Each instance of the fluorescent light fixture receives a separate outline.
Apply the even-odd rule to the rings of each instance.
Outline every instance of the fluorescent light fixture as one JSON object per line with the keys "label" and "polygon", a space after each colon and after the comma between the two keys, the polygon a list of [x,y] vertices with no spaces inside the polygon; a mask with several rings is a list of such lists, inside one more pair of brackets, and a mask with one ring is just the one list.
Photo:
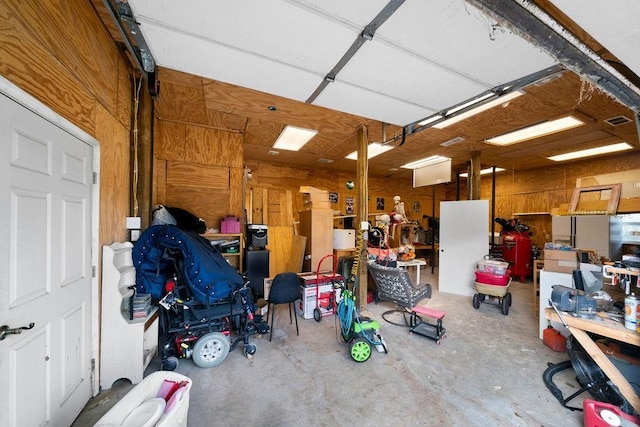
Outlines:
{"label": "fluorescent light fixture", "polygon": [[431,165],[450,160],[452,159],[443,156],[435,155],[427,158],[422,159],[402,165],[401,168],[410,169],[415,169],[430,165]]}
{"label": "fluorescent light fixture", "polygon": [[297,151],[316,135],[319,132],[316,130],[308,129],[287,125],[280,134],[273,146],[273,148],[293,151]]}
{"label": "fluorescent light fixture", "polygon": [[[368,155],[368,160],[390,150],[396,147],[390,144],[384,145],[378,142],[374,142],[369,144],[367,149]],[[346,156],[347,159],[356,160],[358,154],[357,150]]]}
{"label": "fluorescent light fixture", "polygon": [[[488,174],[493,172],[493,168],[485,168],[480,171],[480,175],[483,175]],[[506,169],[497,167],[495,169],[496,173],[504,171]],[[467,177],[468,175],[468,173],[464,172],[466,173],[462,173],[458,176],[463,177]]]}
{"label": "fluorescent light fixture", "polygon": [[[524,94],[524,91],[514,91],[496,98],[483,104],[434,125],[435,128],[442,129],[447,127],[455,123],[459,122],[479,113],[510,101]],[[454,113],[489,98],[495,94],[489,93],[485,95],[461,105],[453,108],[447,111],[447,115]]]}
{"label": "fluorescent light fixture", "polygon": [[610,145],[588,149],[576,151],[554,156],[548,157],[546,158],[553,161],[563,161],[592,156],[606,154],[621,151],[627,150],[633,148],[631,145],[626,142],[623,142]]}
{"label": "fluorescent light fixture", "polygon": [[487,139],[486,142],[491,144],[503,146],[548,135],[573,128],[584,125],[584,122],[573,116],[567,116],[562,118],[537,124],[491,138]]}

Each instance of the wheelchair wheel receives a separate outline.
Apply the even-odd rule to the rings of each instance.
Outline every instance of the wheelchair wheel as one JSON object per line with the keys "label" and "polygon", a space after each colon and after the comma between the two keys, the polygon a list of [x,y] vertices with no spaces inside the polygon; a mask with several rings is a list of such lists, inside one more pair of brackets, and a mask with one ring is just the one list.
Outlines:
{"label": "wheelchair wheel", "polygon": [[245,357],[249,358],[256,353],[257,349],[256,345],[252,344],[245,344],[243,349],[243,353]]}
{"label": "wheelchair wheel", "polygon": [[368,360],[371,354],[371,347],[365,339],[359,338],[353,341],[350,348],[350,351],[352,359],[360,363]]}
{"label": "wheelchair wheel", "polygon": [[206,334],[199,338],[193,348],[192,359],[197,366],[204,368],[209,368],[217,366],[224,361],[230,350],[230,343],[228,337],[219,332],[215,332]]}

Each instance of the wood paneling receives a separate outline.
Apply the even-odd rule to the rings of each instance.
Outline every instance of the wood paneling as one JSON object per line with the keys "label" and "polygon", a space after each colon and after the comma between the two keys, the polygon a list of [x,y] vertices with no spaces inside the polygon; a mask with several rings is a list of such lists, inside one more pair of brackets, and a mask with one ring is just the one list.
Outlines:
{"label": "wood paneling", "polygon": [[131,101],[130,66],[121,55],[90,2],[57,0],[41,2],[26,2],[14,0],[0,2],[0,74],[89,134],[100,142],[101,163],[100,180],[100,246],[128,238],[123,219],[130,214],[130,123]]}
{"label": "wood paneling", "polygon": [[129,240],[125,226],[125,218],[129,213],[130,191],[130,165],[129,134],[127,129],[122,126],[120,122],[100,105],[97,106],[96,137],[101,143],[100,204],[100,240],[106,244],[110,244],[114,242]]}
{"label": "wood paneling", "polygon": [[167,170],[166,185],[178,188],[199,188],[215,190],[229,190],[230,173],[227,167],[205,166],[197,164],[174,161],[167,161]]}
{"label": "wood paneling", "polygon": [[49,50],[47,46],[42,45],[39,31],[45,30],[31,28],[32,21],[36,19],[29,10],[22,10],[18,4],[8,4],[3,1],[0,5],[0,20],[2,27],[0,34],[0,74],[19,86],[39,100],[50,107],[83,130],[95,136],[95,118],[96,100],[91,94],[85,85],[69,73],[69,69],[57,57],[57,53]]}

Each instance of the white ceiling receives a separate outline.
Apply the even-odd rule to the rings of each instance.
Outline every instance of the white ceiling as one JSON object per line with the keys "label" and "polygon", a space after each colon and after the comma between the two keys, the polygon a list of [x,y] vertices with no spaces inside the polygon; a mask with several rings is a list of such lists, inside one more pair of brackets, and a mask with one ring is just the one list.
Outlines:
{"label": "white ceiling", "polygon": [[[157,65],[301,101],[308,99],[366,27],[389,2],[385,0],[319,0],[225,1],[197,0],[186,2],[163,0],[128,0],[131,8]],[[543,51],[502,27],[463,0],[430,1],[406,0],[377,30],[372,40],[367,40],[312,103],[316,105],[402,126],[416,121],[473,97],[489,89],[552,66],[557,62]],[[631,63],[637,60],[638,34],[620,41],[610,31],[602,35],[616,43],[615,48],[629,54]],[[598,5],[598,1],[566,1],[553,2],[569,9],[583,10],[573,4]],[[578,14],[588,23],[596,22],[590,12]],[[634,22],[640,22],[637,9]]]}
{"label": "white ceiling", "polygon": [[640,2],[625,0],[552,0],[553,3],[619,59],[637,75],[640,75]]}

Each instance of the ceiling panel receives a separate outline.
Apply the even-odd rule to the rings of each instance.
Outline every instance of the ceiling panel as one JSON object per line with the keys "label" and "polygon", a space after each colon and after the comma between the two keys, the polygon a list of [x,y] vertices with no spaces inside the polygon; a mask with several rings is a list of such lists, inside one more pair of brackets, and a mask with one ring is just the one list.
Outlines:
{"label": "ceiling panel", "polygon": [[[532,2],[504,0],[406,0],[355,53],[312,103],[305,103],[370,22],[394,0],[272,0],[268,2],[195,0],[187,2],[163,0],[128,0],[158,66],[162,90],[155,104],[162,119],[204,124],[243,133],[245,162],[266,162],[345,171],[355,169],[355,162],[343,160],[343,156],[356,149],[355,137],[357,126],[365,124],[369,141],[394,140],[397,145],[404,126],[471,98],[487,90],[549,67],[556,61],[535,44],[540,27],[515,27],[491,10],[522,8]],[[600,91],[593,79],[578,76],[571,67],[560,76],[525,88],[526,95],[444,129],[432,128],[408,134],[404,144],[369,161],[369,173],[410,179],[411,171],[395,170],[402,164],[434,154],[452,157],[455,171],[464,170],[472,152],[480,151],[482,165],[519,169],[550,166],[547,155],[572,148],[586,148],[609,141],[628,140],[640,151],[633,111],[613,99],[621,99]],[[563,23],[556,26],[576,35],[615,64],[612,53],[637,70],[638,2],[619,0],[601,3],[593,0],[536,0],[535,4]],[[577,112],[590,118],[589,127],[506,147],[499,147],[483,143],[486,138],[547,119]],[[287,124],[318,129],[318,135],[298,153],[282,152],[277,157],[268,154],[278,133]],[[622,114],[633,120],[619,126],[611,126],[603,120]],[[445,148],[441,143],[459,137],[463,141]],[[319,158],[333,159],[334,163],[318,163]]]}
{"label": "ceiling panel", "polygon": [[551,0],[554,4],[579,25],[634,72],[640,76],[640,55],[638,51],[640,44],[640,2],[625,0]]}
{"label": "ceiling panel", "polygon": [[[247,1],[225,2],[197,1],[179,5],[170,1],[130,0],[130,5],[158,65],[302,101],[307,99],[339,61],[366,26],[385,6],[387,2],[309,2],[297,1],[252,2]],[[330,89],[318,98],[318,105],[398,125],[405,125],[478,94],[494,86],[548,67],[554,61],[511,33],[497,29],[475,9],[462,2],[423,2],[415,0],[405,2],[379,29],[372,41],[366,41],[335,77],[345,86],[329,84]]]}
{"label": "ceiling panel", "polygon": [[[407,1],[380,29],[376,36],[388,43],[419,56],[435,65],[439,65],[449,73],[454,73],[491,87],[513,80],[553,65],[555,61],[548,55],[507,30],[503,29],[472,6],[462,1]],[[426,78],[435,83],[440,83],[439,79],[427,75],[420,78]],[[441,110],[453,104],[437,106]]]}

